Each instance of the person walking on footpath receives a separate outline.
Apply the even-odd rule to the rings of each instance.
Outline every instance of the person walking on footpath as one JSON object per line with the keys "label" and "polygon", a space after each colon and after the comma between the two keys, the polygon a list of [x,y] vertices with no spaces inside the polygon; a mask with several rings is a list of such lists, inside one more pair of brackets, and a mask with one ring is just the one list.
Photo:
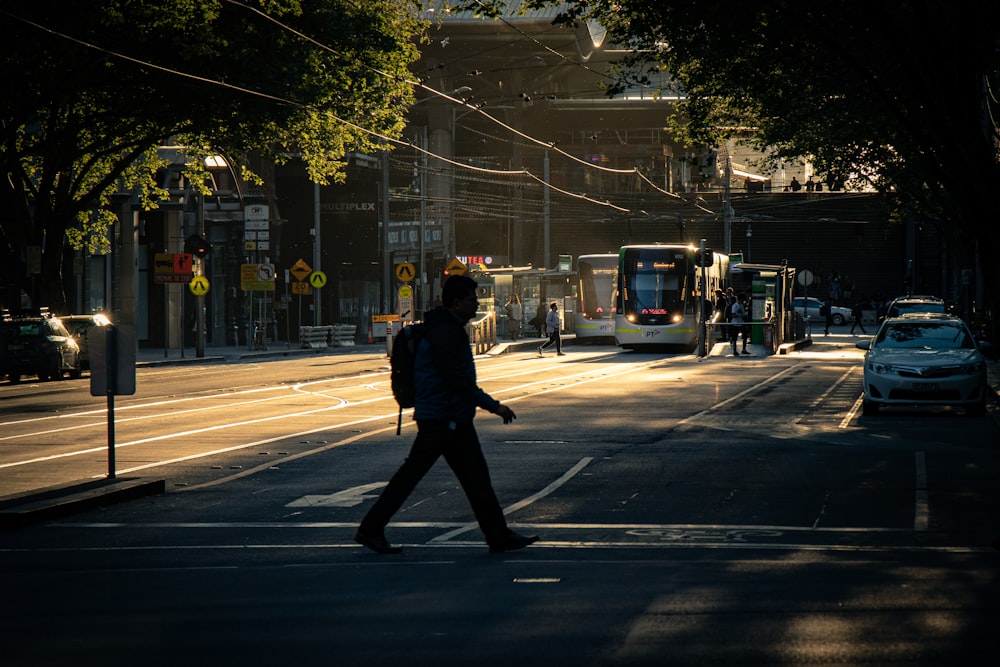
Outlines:
{"label": "person walking on footpath", "polygon": [[515,294],[511,294],[507,302],[504,307],[507,317],[508,332],[512,341],[518,340],[523,314],[523,309],[519,297]]}
{"label": "person walking on footpath", "polygon": [[850,332],[853,336],[855,327],[860,327],[862,334],[866,334],[862,321],[863,315],[863,304],[859,302],[855,304],[852,308],[853,323]]}
{"label": "person walking on footpath", "polygon": [[549,336],[549,340],[538,348],[539,357],[543,356],[543,350],[554,344],[555,344],[558,356],[564,356],[561,347],[561,338],[560,334],[561,324],[560,318],[558,312],[558,306],[554,301],[550,306],[550,310],[546,316],[545,321],[546,330]]}
{"label": "person walking on footpath", "polygon": [[824,331],[824,335],[829,335],[830,328],[833,322],[832,313],[832,299],[828,299],[821,305],[820,313],[824,318],[825,327]]}
{"label": "person walking on footpath", "polygon": [[443,305],[429,312],[425,319],[425,331],[420,340],[414,359],[415,403],[413,415],[418,431],[408,456],[359,525],[355,537],[356,542],[379,554],[393,554],[402,552],[402,547],[390,544],[384,534],[385,527],[439,457],[443,457],[460,482],[491,552],[506,552],[522,548],[538,541],[538,536],[522,536],[509,528],[491,482],[490,474],[473,421],[478,407],[501,417],[505,425],[517,418],[513,411],[490,396],[477,385],[475,365],[465,325],[477,312],[477,282],[468,276],[458,275],[447,278],[442,293]]}

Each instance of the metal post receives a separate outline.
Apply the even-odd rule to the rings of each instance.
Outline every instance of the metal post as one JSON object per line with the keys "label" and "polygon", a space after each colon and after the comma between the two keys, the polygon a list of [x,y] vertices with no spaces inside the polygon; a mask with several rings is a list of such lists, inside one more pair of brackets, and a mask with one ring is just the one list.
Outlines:
{"label": "metal post", "polygon": [[543,179],[545,184],[543,190],[543,266],[546,268],[551,268],[550,239],[550,190],[548,185],[551,181],[550,176],[550,169],[549,152],[546,148],[544,152],[543,171]]}
{"label": "metal post", "polygon": [[414,306],[419,312],[419,319],[423,319],[427,303],[426,296],[427,292],[426,281],[429,274],[425,266],[425,240],[427,209],[427,146],[427,125],[422,127],[421,144],[422,151],[421,156],[421,168],[419,180],[420,196],[419,249],[419,264],[417,285],[418,289]]}
{"label": "metal post", "polygon": [[[195,353],[196,357],[201,358],[205,356],[205,347],[206,343],[205,330],[205,303],[206,297],[202,295],[195,298],[195,306],[196,310],[195,321],[196,330],[195,335]],[[199,204],[197,225],[199,234],[203,239],[205,235],[204,212],[204,195],[198,193],[197,196]],[[205,276],[205,257],[198,257],[198,270],[194,275]]]}
{"label": "metal post", "polygon": [[699,356],[706,356],[707,352],[707,348],[706,344],[707,338],[707,323],[706,319],[707,305],[707,266],[706,239],[702,238],[700,241],[701,275],[700,292],[701,296],[699,306],[700,312],[697,321],[699,322],[698,333],[698,340]]}
{"label": "metal post", "polygon": [[118,361],[117,354],[117,333],[115,325],[109,325],[106,332],[105,341],[106,375],[106,390],[108,417],[108,478],[113,480],[116,476],[115,435],[114,397],[117,390]]}
{"label": "metal post", "polygon": [[724,227],[723,231],[724,239],[724,245],[727,255],[732,253],[732,225],[734,213],[731,203],[731,180],[732,170],[731,159],[727,152],[725,161],[723,203],[723,217]]}
{"label": "metal post", "polygon": [[[313,240],[314,244],[313,251],[313,272],[318,272],[322,270],[321,265],[321,232],[320,227],[321,205],[320,188],[319,184],[314,184],[314,217]],[[314,313],[314,326],[321,326],[321,300],[319,290],[314,289],[313,293]]]}
{"label": "metal post", "polygon": [[380,162],[382,174],[381,193],[382,208],[381,213],[382,218],[383,278],[382,313],[391,313],[391,259],[389,237],[389,227],[390,181],[388,152],[383,149],[380,153]]}

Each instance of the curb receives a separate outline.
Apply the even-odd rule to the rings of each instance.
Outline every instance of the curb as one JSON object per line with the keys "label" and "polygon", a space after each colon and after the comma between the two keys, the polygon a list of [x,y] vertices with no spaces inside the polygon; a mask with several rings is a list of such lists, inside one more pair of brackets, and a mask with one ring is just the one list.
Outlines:
{"label": "curb", "polygon": [[0,529],[15,529],[34,523],[112,504],[147,496],[165,493],[166,485],[164,479],[134,478],[116,478],[82,483],[66,487],[56,487],[41,491],[31,491],[6,498],[0,500]]}

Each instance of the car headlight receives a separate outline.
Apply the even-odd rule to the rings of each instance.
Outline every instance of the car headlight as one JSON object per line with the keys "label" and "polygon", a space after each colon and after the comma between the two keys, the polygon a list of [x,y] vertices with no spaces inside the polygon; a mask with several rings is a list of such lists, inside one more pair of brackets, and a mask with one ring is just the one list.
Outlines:
{"label": "car headlight", "polygon": [[963,374],[967,374],[972,375],[981,373],[985,367],[985,363],[982,360],[965,364],[960,367],[960,372]]}
{"label": "car headlight", "polygon": [[869,370],[881,375],[887,374],[895,372],[895,367],[891,365],[875,362],[869,361],[868,366]]}

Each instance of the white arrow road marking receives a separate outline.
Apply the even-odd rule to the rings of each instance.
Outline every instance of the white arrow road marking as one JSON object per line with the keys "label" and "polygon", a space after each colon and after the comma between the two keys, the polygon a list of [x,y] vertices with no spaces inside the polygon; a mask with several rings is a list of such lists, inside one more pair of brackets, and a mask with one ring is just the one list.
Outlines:
{"label": "white arrow road marking", "polygon": [[365,495],[369,492],[386,486],[389,482],[375,482],[347,489],[328,495],[307,495],[286,505],[286,507],[354,507],[368,499],[375,498],[375,495]]}

